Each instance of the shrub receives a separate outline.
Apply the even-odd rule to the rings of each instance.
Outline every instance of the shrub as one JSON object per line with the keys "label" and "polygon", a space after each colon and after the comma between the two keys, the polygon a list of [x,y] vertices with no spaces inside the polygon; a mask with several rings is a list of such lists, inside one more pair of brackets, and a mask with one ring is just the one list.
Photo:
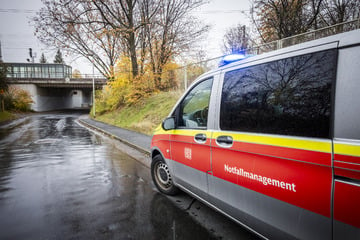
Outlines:
{"label": "shrub", "polygon": [[14,86],[9,86],[8,90],[5,92],[4,97],[4,101],[5,109],[9,110],[22,111],[30,111],[31,109],[31,105],[33,102],[31,96],[28,91],[22,89]]}

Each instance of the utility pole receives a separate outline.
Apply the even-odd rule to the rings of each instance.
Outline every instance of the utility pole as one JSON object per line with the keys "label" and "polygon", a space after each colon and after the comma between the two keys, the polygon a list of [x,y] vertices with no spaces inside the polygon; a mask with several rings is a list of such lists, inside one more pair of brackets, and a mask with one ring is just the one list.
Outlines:
{"label": "utility pole", "polygon": [[[5,93],[3,89],[0,90],[0,94],[1,104],[0,102],[1,106],[1,111],[4,112],[5,110],[4,100],[3,96]],[[0,63],[1,63],[3,62],[2,57],[1,40],[0,42]]]}
{"label": "utility pole", "polygon": [[184,88],[185,92],[188,86],[186,85],[188,85],[187,74],[187,65],[185,65],[184,70]]}
{"label": "utility pole", "polygon": [[2,54],[1,41],[0,42],[0,62],[3,62],[2,58]]}
{"label": "utility pole", "polygon": [[92,76],[93,92],[93,116],[95,119],[96,115],[96,109],[95,104],[96,106],[95,101],[95,85],[94,70],[94,64],[93,62],[92,69]]}

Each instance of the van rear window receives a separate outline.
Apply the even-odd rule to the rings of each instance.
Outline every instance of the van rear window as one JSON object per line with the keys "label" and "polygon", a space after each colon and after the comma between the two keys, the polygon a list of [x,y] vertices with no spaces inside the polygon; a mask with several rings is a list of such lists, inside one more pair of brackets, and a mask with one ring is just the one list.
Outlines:
{"label": "van rear window", "polygon": [[330,138],[330,127],[332,86],[335,80],[336,74],[337,50],[333,49],[284,59],[228,72],[225,74],[221,100],[220,121],[220,126],[221,130],[239,131],[311,137]]}

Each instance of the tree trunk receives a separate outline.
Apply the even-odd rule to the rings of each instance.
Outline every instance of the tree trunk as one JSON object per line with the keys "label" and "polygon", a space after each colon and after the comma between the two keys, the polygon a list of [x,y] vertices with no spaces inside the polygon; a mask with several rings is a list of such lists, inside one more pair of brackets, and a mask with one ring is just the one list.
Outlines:
{"label": "tree trunk", "polygon": [[131,32],[128,41],[129,46],[130,60],[131,58],[132,74],[133,78],[135,78],[138,74],[138,65],[137,61],[136,44],[135,36],[134,32]]}

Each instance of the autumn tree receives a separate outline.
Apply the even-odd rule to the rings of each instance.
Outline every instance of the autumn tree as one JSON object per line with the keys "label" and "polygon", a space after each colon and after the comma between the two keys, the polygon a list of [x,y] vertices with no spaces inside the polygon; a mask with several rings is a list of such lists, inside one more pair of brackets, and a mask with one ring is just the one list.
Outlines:
{"label": "autumn tree", "polygon": [[224,54],[240,53],[244,52],[244,50],[250,47],[252,41],[249,33],[245,25],[238,24],[237,26],[228,29],[225,34],[224,37],[224,43],[223,50]]}

